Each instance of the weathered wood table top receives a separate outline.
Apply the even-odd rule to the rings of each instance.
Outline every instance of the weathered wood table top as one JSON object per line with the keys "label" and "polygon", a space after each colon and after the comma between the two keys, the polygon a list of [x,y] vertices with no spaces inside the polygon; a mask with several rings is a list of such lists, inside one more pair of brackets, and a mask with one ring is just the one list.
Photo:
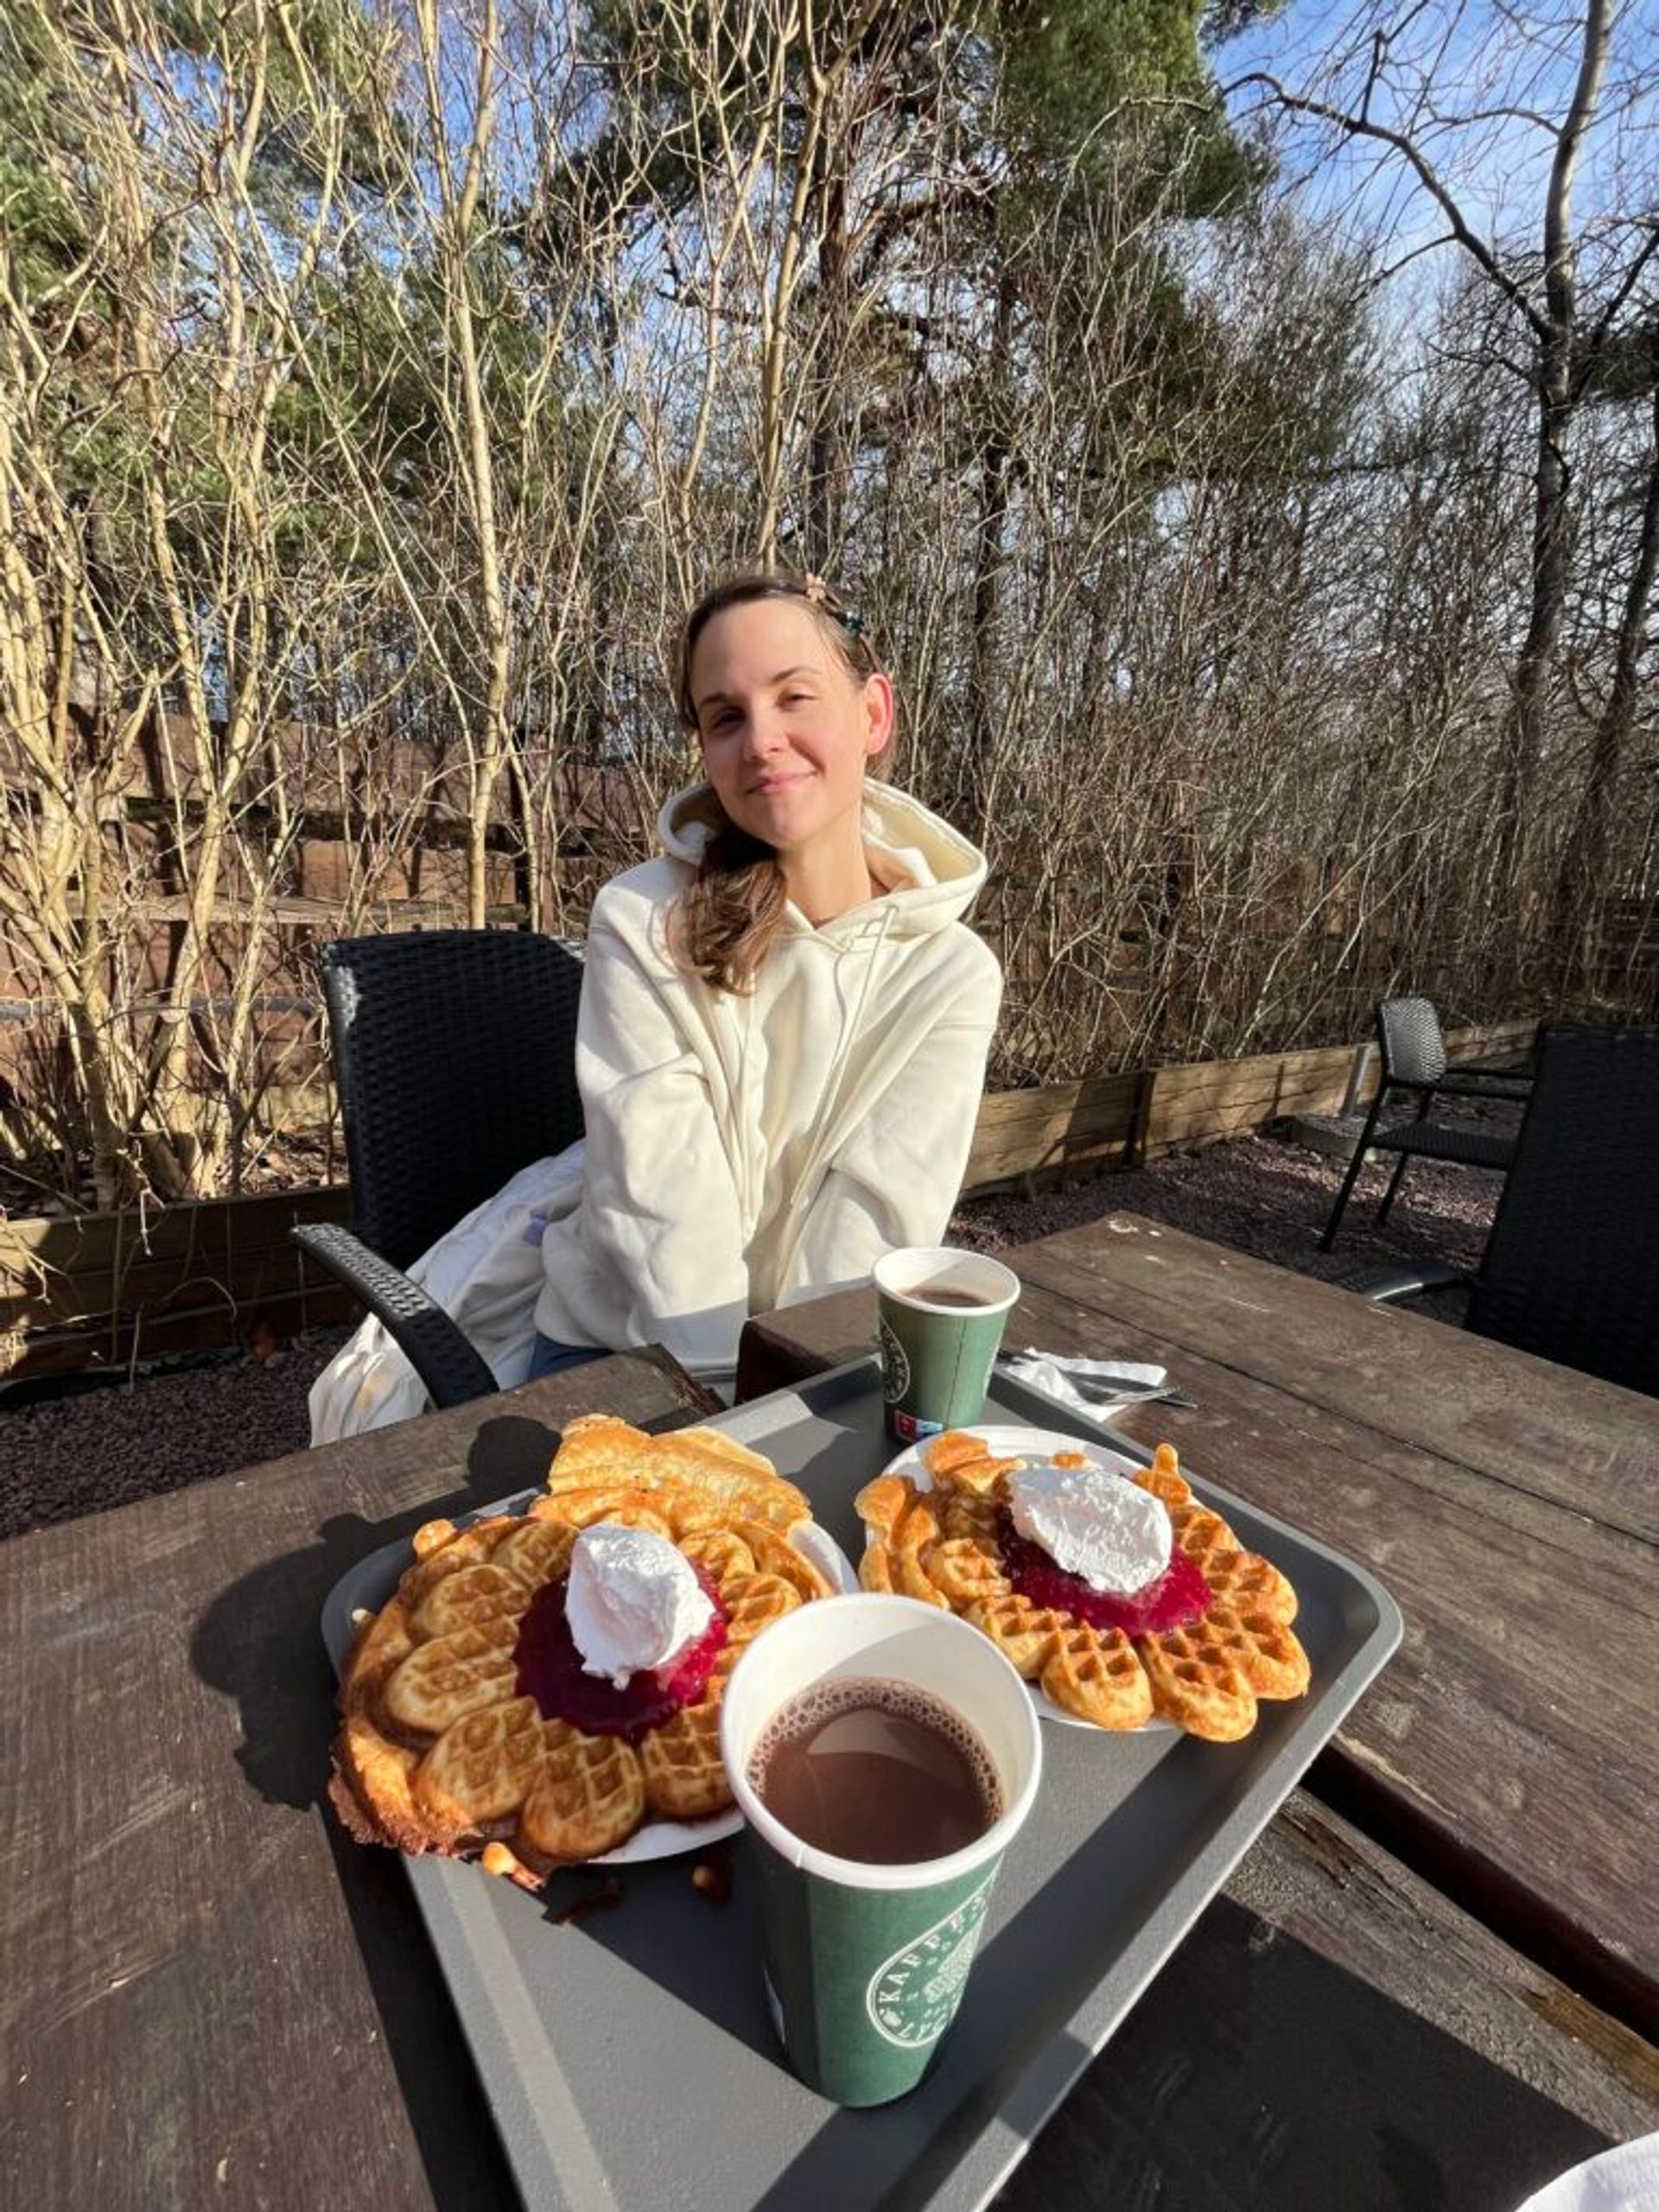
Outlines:
{"label": "weathered wood table top", "polygon": [[[652,1427],[694,1417],[695,1391],[669,1363],[641,1354],[554,1375],[520,1391],[0,1546],[12,1723],[3,1793],[5,2129],[0,2134],[0,2201],[87,2211],[251,2205],[300,2212],[510,2207],[518,2201],[490,2116],[398,1859],[347,1841],[322,1806],[334,1688],[316,1627],[324,1595],[350,1564],[436,1513],[459,1513],[541,1479],[560,1423],[599,1407]],[[1659,2060],[1648,2044],[1513,1950],[1330,1810],[1298,1794],[1037,2142],[1001,2201],[1005,2212],[1118,2199],[1192,2211],[1328,2212],[1336,2174],[1344,2210],[1505,2212],[1550,2174],[1659,2120]]]}
{"label": "weathered wood table top", "polygon": [[[1322,1790],[1447,1892],[1647,2036],[1659,2039],[1659,1861],[1653,1841],[1654,1776],[1659,1772],[1659,1407],[1648,1398],[1130,1216],[1114,1216],[1007,1253],[1026,1288],[1007,1344],[1162,1361],[1199,1408],[1141,1408],[1121,1424],[1146,1442],[1167,1435],[1197,1471],[1363,1562],[1389,1587],[1405,1615],[1405,1642],[1316,1770]],[[750,1325],[740,1386],[765,1387],[869,1351],[874,1294],[862,1291],[785,1310]]]}

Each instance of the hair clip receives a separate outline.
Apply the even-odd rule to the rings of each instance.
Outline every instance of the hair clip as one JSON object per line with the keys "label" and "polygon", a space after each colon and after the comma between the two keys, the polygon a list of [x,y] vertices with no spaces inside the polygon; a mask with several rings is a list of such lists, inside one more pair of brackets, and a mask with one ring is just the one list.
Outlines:
{"label": "hair clip", "polygon": [[828,587],[823,578],[816,573],[809,573],[803,580],[803,593],[808,602],[815,606],[824,606],[827,602],[829,593]]}

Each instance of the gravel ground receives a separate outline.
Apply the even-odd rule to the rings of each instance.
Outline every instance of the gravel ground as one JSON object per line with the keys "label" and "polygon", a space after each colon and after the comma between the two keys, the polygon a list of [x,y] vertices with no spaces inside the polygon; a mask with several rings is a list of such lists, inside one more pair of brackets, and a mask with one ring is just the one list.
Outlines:
{"label": "gravel ground", "polygon": [[[1338,1162],[1272,1136],[1244,1138],[1133,1172],[1106,1176],[1027,1199],[1007,1195],[964,1202],[952,1227],[956,1240],[989,1250],[1014,1245],[1116,1211],[1134,1211],[1305,1273],[1328,1277],[1369,1261],[1433,1256],[1471,1268],[1478,1262],[1498,1189],[1495,1176],[1436,1163],[1417,1162],[1384,1232],[1372,1223],[1387,1179],[1382,1167],[1367,1168],[1348,1212],[1337,1252],[1326,1256],[1314,1248],[1338,1185]],[[0,1537],[185,1485],[305,1447],[308,1441],[307,1390],[346,1332],[315,1332],[267,1353],[177,1372],[140,1372],[131,1382],[39,1397],[0,1392]],[[1512,1126],[1513,1109],[1478,1105],[1458,1109],[1483,1126]],[[1423,1310],[1456,1319],[1454,1300],[1424,1301]]]}

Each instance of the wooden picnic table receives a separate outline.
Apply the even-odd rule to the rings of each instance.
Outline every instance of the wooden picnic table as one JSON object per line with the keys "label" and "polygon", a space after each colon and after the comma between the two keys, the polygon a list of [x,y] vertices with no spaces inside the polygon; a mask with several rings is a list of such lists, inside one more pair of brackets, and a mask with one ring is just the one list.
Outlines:
{"label": "wooden picnic table", "polygon": [[[0,1599],[12,1672],[3,1928],[8,2121],[0,2153],[8,2202],[152,2212],[207,2205],[321,2209],[512,2206],[517,2196],[399,1859],[348,1842],[322,1803],[334,1689],[316,1628],[322,1598],[349,1565],[435,1514],[459,1512],[539,1480],[561,1422],[600,1408],[648,1426],[671,1426],[704,1409],[697,1389],[660,1354],[635,1354],[556,1374],[521,1390],[0,1546]],[[1179,2209],[1506,2212],[1550,2174],[1659,2119],[1659,2058],[1649,2044],[1329,1808],[1298,1791],[1044,2132],[999,2201],[999,2212],[1114,2200]],[[1164,1349],[1204,1410],[1160,1422],[1223,1481],[1363,1557],[1381,1523],[1366,1491],[1426,1501],[1427,1535],[1371,1562],[1407,1606],[1410,1641],[1354,1716],[1339,1756],[1367,1774],[1415,1776],[1446,1797],[1459,1733],[1471,1769],[1493,1767],[1491,1729],[1553,1741],[1539,1719],[1563,1700],[1556,1773],[1590,1694],[1559,1666],[1525,1698],[1465,1700],[1503,1642],[1444,1630],[1412,1591],[1432,1538],[1452,1547],[1445,1573],[1487,1556],[1487,1515],[1462,1460],[1423,1468],[1424,1449],[1252,1373],[1243,1355],[1206,1357],[1164,1326],[1185,1304],[1175,1277],[1233,1264],[1231,1256],[1136,1224],[1115,1243],[1079,1232],[1015,1255],[1031,1287],[1019,1325],[1044,1344],[1096,1341],[1109,1319],[1111,1350]],[[828,1301],[766,1320],[745,1348],[748,1377],[867,1348],[868,1306]],[[1573,1539],[1547,1525],[1615,1623],[1651,1592],[1651,1539],[1592,1516]],[[1236,1280],[1277,1359],[1281,1302],[1317,1287],[1241,1262]],[[1518,1525],[1496,1516],[1500,1559],[1546,1514],[1573,1520],[1540,1474],[1513,1484]],[[1622,1490],[1612,1447],[1622,1394],[1585,1384],[1609,1425],[1597,1431],[1602,1493],[1640,1515],[1637,1484]],[[1171,1300],[1150,1319],[1149,1292],[1102,1289],[1135,1245]],[[1457,1710],[1436,1732],[1437,1669],[1456,1688]],[[1600,1543],[1630,1547],[1622,1599]],[[1624,1797],[1597,1776],[1607,1834]],[[1577,1746],[1586,1770],[1610,1741],[1605,1730]],[[1140,1323],[1118,1325],[1107,1299],[1135,1306]],[[1452,1543],[1460,1516],[1475,1524],[1478,1545]],[[1633,1885],[1647,1836],[1628,1834]],[[1601,1681],[1620,1713],[1635,1692]]]}

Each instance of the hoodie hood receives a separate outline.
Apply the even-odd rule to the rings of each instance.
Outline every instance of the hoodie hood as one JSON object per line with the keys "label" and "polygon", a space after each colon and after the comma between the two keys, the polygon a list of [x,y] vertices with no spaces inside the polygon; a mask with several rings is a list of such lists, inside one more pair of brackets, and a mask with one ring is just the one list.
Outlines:
{"label": "hoodie hood", "polygon": [[[929,936],[963,918],[985,880],[988,865],[979,849],[912,796],[874,780],[866,786],[861,829],[868,864],[883,898],[853,909],[817,931],[791,903],[788,909],[790,930],[830,938],[862,933],[873,916],[881,917],[883,937]],[[704,781],[680,791],[664,805],[658,818],[658,836],[669,855],[696,867],[723,814],[711,786]]]}

